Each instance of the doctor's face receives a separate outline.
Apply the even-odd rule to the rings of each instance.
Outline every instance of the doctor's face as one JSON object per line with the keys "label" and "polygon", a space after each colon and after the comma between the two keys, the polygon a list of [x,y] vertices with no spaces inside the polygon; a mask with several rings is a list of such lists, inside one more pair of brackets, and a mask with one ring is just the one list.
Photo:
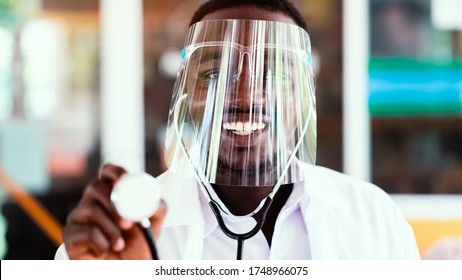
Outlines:
{"label": "doctor's face", "polygon": [[[294,84],[288,77],[295,77],[290,72],[292,68],[286,67],[286,72],[270,79],[265,79],[277,72],[272,70],[275,52],[270,49],[261,48],[255,48],[252,41],[252,36],[245,33],[250,33],[249,26],[243,25],[239,31],[240,37],[231,44],[211,44],[196,49],[191,55],[188,62],[189,68],[186,85],[190,100],[189,112],[193,121],[197,121],[196,127],[204,124],[205,111],[210,110],[211,104],[215,104],[214,113],[221,114],[220,144],[218,156],[216,184],[248,185],[242,178],[254,177],[248,181],[268,182],[267,185],[271,185],[276,181],[272,171],[276,163],[277,145],[277,134],[292,135],[296,127],[296,114],[287,106],[277,109],[276,99],[281,97],[276,95],[271,82],[278,78],[279,91],[294,92],[293,88]],[[244,6],[220,10],[207,15],[203,20],[224,19],[251,19],[295,23],[292,19],[282,14],[268,11],[253,7]],[[280,125],[276,122],[278,115],[284,116],[285,123],[283,132],[279,129]],[[285,55],[285,64],[290,65],[292,60],[297,60],[296,55]],[[210,94],[225,91],[221,96],[223,107],[217,108],[219,94]],[[283,96],[285,103],[290,103],[291,97],[289,93]],[[213,35],[206,35],[211,36],[208,41],[215,42]],[[226,78],[219,78],[226,72]]]}

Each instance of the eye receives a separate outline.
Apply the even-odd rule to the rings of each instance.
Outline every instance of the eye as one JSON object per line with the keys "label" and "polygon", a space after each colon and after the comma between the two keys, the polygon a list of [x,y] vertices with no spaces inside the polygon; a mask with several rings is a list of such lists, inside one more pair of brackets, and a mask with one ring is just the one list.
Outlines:
{"label": "eye", "polygon": [[204,82],[210,82],[218,79],[219,71],[218,69],[212,69],[204,71],[203,72],[199,74],[200,79]]}
{"label": "eye", "polygon": [[288,73],[284,73],[279,71],[275,71],[267,70],[269,71],[265,71],[263,76],[265,80],[272,79],[273,81],[284,82],[288,82],[290,79],[289,75],[286,74]]}
{"label": "eye", "polygon": [[218,75],[220,72],[220,70],[216,69],[212,69],[205,71],[200,74],[201,78],[206,79],[218,79]]}
{"label": "eye", "polygon": [[203,76],[208,78],[215,79],[218,77],[219,71],[218,69],[213,69],[209,70],[204,73],[203,72]]}

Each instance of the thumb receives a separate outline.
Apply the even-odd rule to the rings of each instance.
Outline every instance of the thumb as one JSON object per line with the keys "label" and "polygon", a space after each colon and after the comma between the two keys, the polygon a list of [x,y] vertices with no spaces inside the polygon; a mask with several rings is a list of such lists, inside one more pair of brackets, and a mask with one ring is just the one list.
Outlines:
{"label": "thumb", "polygon": [[167,206],[164,200],[161,199],[161,200],[157,209],[155,213],[150,218],[151,227],[155,238],[157,239],[160,233],[162,223],[167,212]]}

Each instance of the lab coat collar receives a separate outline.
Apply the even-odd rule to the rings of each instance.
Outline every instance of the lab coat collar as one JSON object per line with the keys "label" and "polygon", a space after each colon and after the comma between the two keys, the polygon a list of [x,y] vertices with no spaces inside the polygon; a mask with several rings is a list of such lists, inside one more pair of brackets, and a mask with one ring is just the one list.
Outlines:
{"label": "lab coat collar", "polygon": [[340,232],[341,221],[339,214],[345,203],[340,197],[337,190],[331,189],[336,185],[331,181],[331,176],[326,176],[327,169],[320,167],[310,165],[306,165],[304,169],[307,175],[305,183],[305,190],[307,194],[300,203],[303,216],[309,237],[310,246],[312,259],[337,259],[341,258],[341,240]]}
{"label": "lab coat collar", "polygon": [[196,186],[197,184],[195,179],[190,178],[168,171],[158,177],[163,187],[162,195],[167,205],[167,212],[162,225],[163,228],[174,227],[185,227],[186,232],[185,237],[186,238],[183,249],[181,259],[192,260],[198,260],[202,258],[203,246],[202,238],[204,235],[204,219],[202,215],[201,208],[202,198],[198,201],[197,196],[206,198]]}
{"label": "lab coat collar", "polygon": [[203,225],[203,232],[204,238],[211,234],[218,225],[215,217],[208,203],[208,201],[197,182],[196,179],[184,177],[169,171],[167,171],[158,178],[165,180],[162,185],[166,186],[163,191],[163,196],[166,199],[167,207],[181,207],[181,209],[176,209],[172,211],[167,211],[167,214],[163,222],[163,227],[182,226],[195,226],[197,229],[199,223]]}
{"label": "lab coat collar", "polygon": [[182,226],[188,226],[196,223],[200,212],[196,210],[200,208],[199,200],[197,200],[199,189],[195,187],[197,183],[195,179],[182,176],[169,171],[167,171],[158,177],[160,183],[163,187],[162,192],[162,196],[167,205],[167,213],[163,223],[163,227]]}

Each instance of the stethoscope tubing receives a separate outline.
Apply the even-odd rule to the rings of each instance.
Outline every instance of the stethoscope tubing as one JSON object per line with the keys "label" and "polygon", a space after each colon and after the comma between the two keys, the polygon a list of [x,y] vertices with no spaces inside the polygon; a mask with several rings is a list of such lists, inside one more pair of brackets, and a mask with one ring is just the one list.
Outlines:
{"label": "stethoscope tubing", "polygon": [[151,223],[150,223],[149,219],[143,219],[139,224],[141,228],[143,235],[145,238],[148,244],[151,255],[153,260],[159,260],[159,258],[156,247],[155,242],[155,241],[151,227]]}
{"label": "stethoscope tubing", "polygon": [[236,239],[238,243],[238,247],[236,259],[238,260],[242,260],[243,250],[243,244],[246,239],[249,239],[258,233],[261,229],[264,223],[269,209],[272,203],[272,198],[267,197],[263,206],[262,210],[262,216],[254,227],[254,228],[247,232],[248,233],[239,234],[231,231],[225,224],[218,205],[215,201],[208,202],[217,220],[219,226],[223,233],[232,239]]}

